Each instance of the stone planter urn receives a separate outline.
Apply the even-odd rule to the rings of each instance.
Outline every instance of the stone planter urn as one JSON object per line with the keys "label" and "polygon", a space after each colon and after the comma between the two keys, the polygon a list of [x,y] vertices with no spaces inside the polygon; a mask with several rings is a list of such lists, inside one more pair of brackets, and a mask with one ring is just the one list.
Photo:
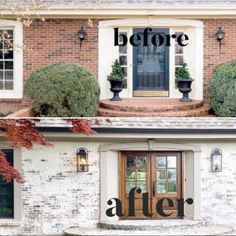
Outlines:
{"label": "stone planter urn", "polygon": [[189,98],[189,93],[192,91],[191,86],[191,85],[194,80],[190,78],[188,79],[176,79],[176,83],[179,90],[183,95],[181,99],[180,100],[180,101],[185,102],[189,102],[193,101]]}
{"label": "stone planter urn", "polygon": [[110,80],[108,78],[108,81],[110,81],[110,86],[111,84],[110,91],[113,92],[113,97],[109,100],[114,101],[119,101],[123,100],[119,97],[119,93],[122,91],[123,87],[123,81],[124,81],[123,79],[117,80]]}

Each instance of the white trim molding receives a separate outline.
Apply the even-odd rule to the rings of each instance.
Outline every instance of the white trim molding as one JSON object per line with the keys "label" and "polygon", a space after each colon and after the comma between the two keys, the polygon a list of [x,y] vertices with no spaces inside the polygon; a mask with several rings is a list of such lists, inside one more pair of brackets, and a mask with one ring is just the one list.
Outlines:
{"label": "white trim molding", "polygon": [[[204,26],[202,21],[198,20],[176,19],[165,19],[154,16],[149,16],[145,17],[133,18],[99,21],[99,34],[98,38],[99,58],[98,78],[101,89],[101,99],[107,99],[111,97],[110,86],[109,82],[107,80],[107,76],[111,70],[112,64],[119,56],[119,48],[114,45],[114,28],[117,27],[123,32],[123,31],[127,32],[127,36],[130,37],[134,28],[146,27],[159,28],[168,28],[170,33],[170,34],[181,31],[189,36],[189,41],[188,46],[184,47],[183,54],[184,59],[188,66],[191,76],[194,80],[192,87],[192,91],[190,94],[190,98],[197,100],[203,100],[203,30]],[[128,42],[127,49],[127,88],[122,91],[120,95],[124,98],[133,98],[133,47]],[[176,87],[175,80],[175,45],[170,46],[169,55],[169,98],[180,98],[181,94]]]}
{"label": "white trim molding", "polygon": [[160,17],[162,17],[201,18],[199,19],[208,18],[236,18],[236,4],[203,4],[199,5],[187,4],[147,4],[135,4],[127,6],[127,5],[122,6],[118,5],[106,6],[103,4],[98,5],[94,4],[87,4],[76,6],[72,4],[71,6],[55,5],[47,8],[41,9],[30,9],[26,11],[20,8],[15,11],[10,9],[0,5],[0,14],[5,17],[13,17],[17,15],[29,15],[37,18],[40,16],[51,18],[79,18],[91,16],[95,18],[99,18],[104,17],[108,18],[123,17],[131,16],[132,17],[154,15]]}
{"label": "white trim molding", "polygon": [[11,29],[13,30],[14,40],[14,49],[13,47],[14,53],[14,68],[13,81],[14,79],[13,86],[13,90],[1,90],[0,93],[0,98],[5,99],[3,98],[10,99],[21,99],[23,96],[23,25],[21,22],[9,20],[0,20],[0,29]]}

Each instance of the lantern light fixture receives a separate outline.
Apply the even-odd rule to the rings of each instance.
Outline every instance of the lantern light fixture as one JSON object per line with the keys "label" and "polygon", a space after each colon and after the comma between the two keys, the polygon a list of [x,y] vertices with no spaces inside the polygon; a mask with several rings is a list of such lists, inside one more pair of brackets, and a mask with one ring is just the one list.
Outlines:
{"label": "lantern light fixture", "polygon": [[219,27],[219,28],[215,34],[216,39],[219,43],[220,51],[221,51],[222,40],[223,40],[225,36],[225,32],[223,31],[222,27]]}
{"label": "lantern light fixture", "polygon": [[82,147],[83,148],[79,148],[76,153],[77,161],[77,172],[88,172],[89,168],[88,159],[88,151],[87,149]]}
{"label": "lantern light fixture", "polygon": [[82,28],[78,31],[78,37],[80,41],[80,48],[82,46],[82,42],[86,39],[87,34],[84,29],[84,27],[80,27]]}
{"label": "lantern light fixture", "polygon": [[216,148],[212,150],[211,155],[211,171],[214,172],[221,172],[222,170],[222,151],[220,149]]}

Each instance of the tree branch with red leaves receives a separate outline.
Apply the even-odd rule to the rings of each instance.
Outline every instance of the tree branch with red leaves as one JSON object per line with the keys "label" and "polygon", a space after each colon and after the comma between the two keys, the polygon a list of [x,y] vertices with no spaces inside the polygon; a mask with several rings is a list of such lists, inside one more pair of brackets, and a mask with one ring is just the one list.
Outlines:
{"label": "tree branch with red leaves", "polygon": [[[2,132],[9,143],[9,148],[25,148],[31,150],[35,144],[41,145],[47,147],[53,146],[37,129],[36,124],[41,120],[35,119],[0,119],[0,132]],[[18,170],[13,167],[7,162],[5,154],[0,150],[0,177],[2,177],[4,181],[10,181],[14,179],[18,182],[22,182],[22,177]],[[86,135],[91,135],[95,133],[90,126],[95,125],[99,125],[100,121],[96,119],[92,120],[82,119],[66,119],[67,123],[71,124],[71,131],[75,133],[82,133]],[[110,122],[108,119],[106,122]]]}

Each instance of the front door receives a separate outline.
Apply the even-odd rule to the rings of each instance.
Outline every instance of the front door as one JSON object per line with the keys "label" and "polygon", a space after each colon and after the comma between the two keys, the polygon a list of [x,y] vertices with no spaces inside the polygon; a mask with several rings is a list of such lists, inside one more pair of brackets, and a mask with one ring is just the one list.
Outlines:
{"label": "front door", "polygon": [[[169,51],[168,47],[162,46],[154,46],[151,41],[152,36],[157,33],[165,35],[169,33],[169,29],[152,29],[152,32],[149,32],[148,37],[148,46],[143,46],[143,43],[136,47],[133,47],[133,96],[146,96],[165,97],[169,96]],[[141,35],[143,41],[143,33],[144,29],[134,29],[134,33]]]}
{"label": "front door", "polygon": [[[167,199],[165,199],[163,203],[163,209],[165,214],[170,214],[172,215],[166,218],[177,218],[177,199],[182,198],[182,158],[180,152],[132,152],[122,152],[120,156],[120,194],[120,198],[122,202],[123,211],[125,215],[124,218],[149,219],[143,215],[143,207],[142,194],[143,192],[148,192],[149,199],[148,200],[149,212],[153,213],[152,218],[159,219],[164,218],[157,214],[156,208],[156,204],[161,198],[170,198],[174,203],[174,207],[169,207]],[[139,187],[142,191],[141,194],[135,193],[135,217],[129,217],[129,190],[135,187]]]}

